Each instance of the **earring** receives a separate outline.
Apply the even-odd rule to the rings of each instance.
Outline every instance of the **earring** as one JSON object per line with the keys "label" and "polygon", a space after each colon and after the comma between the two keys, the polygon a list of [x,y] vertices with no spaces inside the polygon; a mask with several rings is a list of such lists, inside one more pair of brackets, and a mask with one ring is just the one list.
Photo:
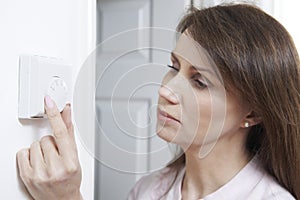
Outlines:
{"label": "earring", "polygon": [[244,126],[247,128],[250,126],[249,122],[245,122]]}

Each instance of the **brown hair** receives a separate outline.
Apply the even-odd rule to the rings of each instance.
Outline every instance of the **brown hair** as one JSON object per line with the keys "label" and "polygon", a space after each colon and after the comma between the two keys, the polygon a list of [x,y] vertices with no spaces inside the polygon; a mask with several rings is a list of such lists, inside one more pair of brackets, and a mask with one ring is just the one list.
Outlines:
{"label": "brown hair", "polygon": [[[192,38],[205,48],[217,66],[223,78],[227,92],[233,92],[243,98],[252,108],[254,112],[262,118],[262,122],[256,126],[252,127],[248,135],[246,146],[248,150],[252,155],[256,154],[268,173],[270,174],[297,199],[300,199],[300,102],[299,57],[292,39],[289,34],[283,26],[273,18],[258,8],[250,5],[242,4],[234,4],[230,5],[222,5],[200,10],[194,9],[184,17],[178,26],[178,31],[182,33],[186,30]],[[185,162],[184,154],[179,160],[169,166],[175,167]]]}

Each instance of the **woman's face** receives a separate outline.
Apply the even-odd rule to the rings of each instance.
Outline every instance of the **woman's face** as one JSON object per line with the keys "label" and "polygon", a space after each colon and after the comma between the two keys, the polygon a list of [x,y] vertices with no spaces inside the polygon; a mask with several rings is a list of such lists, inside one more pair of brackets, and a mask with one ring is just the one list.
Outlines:
{"label": "woman's face", "polygon": [[201,148],[208,146],[214,146],[219,139],[234,136],[239,131],[244,119],[248,112],[248,108],[240,100],[225,92],[224,86],[220,75],[212,60],[207,55],[204,49],[186,34],[182,34],[178,41],[175,49],[171,54],[171,63],[169,72],[165,76],[160,87],[159,92],[157,123],[157,132],[160,137],[166,141],[178,144],[185,150],[192,147]]}

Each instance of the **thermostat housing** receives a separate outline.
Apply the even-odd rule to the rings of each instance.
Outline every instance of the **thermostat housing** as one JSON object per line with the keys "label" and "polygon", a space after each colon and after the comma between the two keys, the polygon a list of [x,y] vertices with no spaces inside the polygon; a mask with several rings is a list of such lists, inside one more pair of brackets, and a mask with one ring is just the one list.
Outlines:
{"label": "thermostat housing", "polygon": [[70,102],[71,98],[71,87],[72,67],[61,59],[56,58],[33,55],[21,55],[19,58],[19,113],[18,115],[20,119],[45,118],[44,105],[44,99],[45,95],[49,95],[55,102],[59,110],[62,111],[67,102]]}

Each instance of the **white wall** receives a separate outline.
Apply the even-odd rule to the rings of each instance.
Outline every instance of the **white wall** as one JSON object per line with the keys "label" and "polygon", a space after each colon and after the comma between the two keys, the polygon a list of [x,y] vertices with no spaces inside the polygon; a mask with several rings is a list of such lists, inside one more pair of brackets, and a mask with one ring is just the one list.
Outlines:
{"label": "white wall", "polygon": [[[18,150],[24,147],[28,147],[32,142],[39,139],[42,135],[50,132],[48,124],[46,120],[24,121],[18,121],[18,56],[23,53],[57,57],[62,58],[66,61],[74,66],[73,78],[75,79],[81,64],[93,46],[94,40],[92,32],[93,28],[93,18],[95,5],[93,0],[46,0],[42,1],[38,0],[0,0],[0,72],[1,76],[0,81],[0,108],[1,112],[0,121],[0,157],[1,161],[0,174],[0,199],[27,199],[21,189],[17,179],[16,160],[15,155]],[[79,152],[83,170],[84,178],[82,185],[82,192],[86,199],[93,199],[93,161],[91,157],[84,149],[78,139]],[[90,117],[85,115],[86,125],[91,128],[87,131],[93,131],[93,115]],[[92,107],[87,111],[91,112]],[[88,89],[85,93],[89,93]]]}
{"label": "white wall", "polygon": [[300,53],[300,28],[299,24],[300,14],[299,9],[300,5],[300,1],[294,0],[275,0],[274,3],[274,17],[280,21],[285,27],[289,32],[293,38],[293,39],[298,50],[298,53]]}
{"label": "white wall", "polygon": [[273,1],[265,0],[256,0],[257,4],[265,11],[276,19],[285,27],[292,37],[296,46],[298,50],[299,53],[300,49],[300,27],[298,26],[300,17],[299,6],[300,8],[300,1],[294,0],[271,0]]}

